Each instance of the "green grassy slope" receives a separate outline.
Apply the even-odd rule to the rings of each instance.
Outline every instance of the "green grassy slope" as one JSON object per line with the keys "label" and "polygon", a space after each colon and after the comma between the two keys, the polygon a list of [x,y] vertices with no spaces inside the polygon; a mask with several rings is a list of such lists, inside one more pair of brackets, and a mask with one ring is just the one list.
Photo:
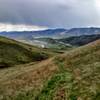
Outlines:
{"label": "green grassy slope", "polygon": [[17,64],[21,64],[31,62],[40,61],[44,59],[48,58],[49,52],[46,51],[41,49],[42,48],[39,48],[25,44],[9,39],[8,38],[0,37],[0,68],[12,66]]}
{"label": "green grassy slope", "polygon": [[54,74],[48,81],[44,86],[42,90],[36,98],[37,98],[37,100],[72,100],[100,100],[100,40],[99,40],[95,42],[83,47],[77,49],[65,54],[61,56],[59,56],[55,58],[55,62],[59,69],[59,72]]}
{"label": "green grassy slope", "polygon": [[[100,40],[99,40],[95,42],[83,47],[77,49],[72,51],[69,53],[67,53],[61,56],[56,58],[56,61],[61,71],[63,68],[63,72],[70,73],[69,76],[72,75],[72,77],[70,77],[71,82],[63,82],[63,84],[67,84],[66,85],[61,87],[61,88],[65,89],[66,97],[69,100],[100,100]],[[61,96],[59,93],[60,97],[61,98]],[[60,99],[56,99],[59,100],[60,100]],[[60,84],[62,85],[62,83]],[[59,98],[59,96],[57,97]]]}
{"label": "green grassy slope", "polygon": [[1,71],[0,75],[5,76],[5,78],[3,77],[1,78],[0,85],[0,96],[1,100],[100,100],[100,40],[97,41],[82,47],[76,49],[65,53],[65,54],[57,56],[51,59],[49,59],[38,64],[34,65],[27,65],[32,69],[24,70],[23,69],[23,73],[19,72],[20,73],[14,76],[14,73],[9,75],[6,73],[11,73],[7,70],[5,70],[5,75],[4,73],[4,69],[3,71]]}

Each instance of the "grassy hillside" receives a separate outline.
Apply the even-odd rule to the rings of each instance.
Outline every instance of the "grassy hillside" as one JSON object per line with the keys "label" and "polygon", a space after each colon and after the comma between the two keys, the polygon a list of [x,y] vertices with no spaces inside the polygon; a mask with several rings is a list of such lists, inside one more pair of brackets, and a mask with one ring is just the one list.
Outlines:
{"label": "grassy hillside", "polygon": [[18,64],[22,64],[30,62],[40,61],[44,59],[48,58],[49,54],[50,53],[40,48],[35,47],[25,44],[9,39],[2,37],[0,37],[0,68],[12,66]]}
{"label": "grassy hillside", "polygon": [[[0,82],[0,99],[3,100],[100,100],[100,40],[97,41],[82,47],[76,49],[65,53],[66,54],[56,56],[56,57],[43,61],[41,63],[34,65],[26,65],[26,66],[23,70],[23,66],[20,72],[17,68],[15,71],[14,67],[10,68],[9,70],[7,69],[0,70],[0,77],[1,75]],[[13,70],[13,73],[10,72]]]}
{"label": "grassy hillside", "polygon": [[74,36],[66,38],[58,39],[58,41],[61,41],[65,43],[68,43],[74,46],[81,46],[89,43],[97,40],[100,39],[100,34],[96,34],[92,35],[88,35]]}

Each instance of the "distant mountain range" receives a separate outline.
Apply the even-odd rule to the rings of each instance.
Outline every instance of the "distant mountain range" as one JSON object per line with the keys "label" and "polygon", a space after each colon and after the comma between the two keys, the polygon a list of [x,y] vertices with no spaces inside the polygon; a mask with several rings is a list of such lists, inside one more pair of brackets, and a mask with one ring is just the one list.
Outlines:
{"label": "distant mountain range", "polygon": [[26,39],[30,40],[34,38],[47,37],[55,37],[53,38],[59,37],[63,34],[60,33],[68,31],[65,29],[47,29],[49,30],[35,31],[24,31],[18,32],[20,31],[5,32],[0,32],[0,35],[8,37],[15,39],[25,39],[28,40]]}
{"label": "distant mountain range", "polygon": [[13,39],[17,40],[21,42],[26,43],[33,45],[35,45],[39,47],[53,48],[60,49],[65,48],[69,48],[75,46],[79,46],[84,45],[88,43],[92,42],[98,39],[100,39],[100,28],[96,28],[90,27],[92,28],[73,28],[68,30],[66,29],[51,29],[39,31],[24,31],[20,32],[16,31],[10,32],[0,32],[0,35],[3,36]]}
{"label": "distant mountain range", "polygon": [[61,28],[55,29],[51,29],[39,31],[25,31],[17,32],[19,31],[5,32],[0,32],[0,35],[3,36],[9,37],[15,39],[21,39],[30,40],[34,38],[46,37],[59,38],[67,37],[74,36],[87,35],[100,34],[100,28],[97,28],[91,27],[89,28],[73,28],[68,30],[66,29],[59,29]]}
{"label": "distant mountain range", "polygon": [[65,31],[65,35],[70,36],[75,36],[86,35],[99,34],[100,34],[100,28],[97,28],[91,27],[89,28],[73,28],[69,30],[66,32]]}

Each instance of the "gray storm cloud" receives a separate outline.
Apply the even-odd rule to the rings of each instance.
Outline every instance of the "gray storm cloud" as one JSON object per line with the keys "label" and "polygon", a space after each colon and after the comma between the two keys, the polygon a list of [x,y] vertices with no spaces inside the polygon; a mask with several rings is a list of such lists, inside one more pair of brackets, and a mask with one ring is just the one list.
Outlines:
{"label": "gray storm cloud", "polygon": [[[96,26],[100,25],[100,15],[98,11],[99,7],[97,9],[97,5],[95,5],[95,1],[95,0],[5,0],[0,0],[0,23],[5,23],[18,24],[35,25],[41,26],[54,27],[71,27],[88,26]],[[96,0],[96,1],[100,1],[98,0]]]}

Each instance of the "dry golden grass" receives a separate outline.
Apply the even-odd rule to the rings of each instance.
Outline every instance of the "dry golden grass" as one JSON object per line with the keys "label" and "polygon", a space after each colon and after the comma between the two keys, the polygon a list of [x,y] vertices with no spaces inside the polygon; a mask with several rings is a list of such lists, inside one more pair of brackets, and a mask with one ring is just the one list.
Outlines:
{"label": "dry golden grass", "polygon": [[58,70],[57,65],[56,67],[52,61],[51,63],[52,59],[48,59],[48,60],[40,62],[39,64],[32,65],[31,63],[30,67],[28,64],[28,67],[24,68],[26,67],[21,68],[24,70],[22,71],[18,69],[16,70],[18,71],[14,70],[13,71],[12,73],[10,69],[10,73],[8,70],[8,74],[7,72],[6,70],[7,75],[5,75],[5,78],[2,77],[0,85],[0,91],[1,91],[3,95],[9,96],[16,95],[16,93],[22,91],[20,90],[24,90],[27,91],[35,88],[36,89],[41,89],[42,86],[43,88],[43,83],[49,78]]}

